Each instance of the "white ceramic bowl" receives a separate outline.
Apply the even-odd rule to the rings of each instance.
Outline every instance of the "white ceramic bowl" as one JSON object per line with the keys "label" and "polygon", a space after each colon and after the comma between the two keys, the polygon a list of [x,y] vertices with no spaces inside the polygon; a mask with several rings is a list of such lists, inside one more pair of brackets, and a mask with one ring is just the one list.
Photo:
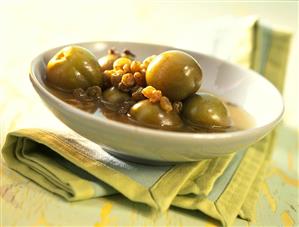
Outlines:
{"label": "white ceramic bowl", "polygon": [[[209,91],[225,99],[242,107],[255,118],[256,124],[253,128],[241,131],[220,133],[193,133],[171,132],[152,129],[130,125],[110,120],[102,116],[95,116],[67,104],[53,95],[47,90],[43,81],[45,77],[45,69],[48,61],[62,46],[45,52],[35,58],[32,62],[30,76],[31,81],[35,89],[45,103],[54,114],[66,125],[81,135],[105,148],[110,152],[125,158],[145,162],[150,164],[156,162],[180,162],[193,161],[221,156],[244,149],[263,137],[272,130],[282,117],[284,107],[281,95],[273,85],[260,75],[252,71],[244,69],[236,65],[199,53],[183,50],[193,56],[201,64],[203,71],[203,80],[202,89]],[[171,47],[139,43],[117,42],[92,42],[76,44],[87,48],[91,51],[98,57],[106,54],[107,49],[114,47],[119,50],[126,48],[129,49],[141,59],[154,54],[158,54],[166,50],[175,49]]]}

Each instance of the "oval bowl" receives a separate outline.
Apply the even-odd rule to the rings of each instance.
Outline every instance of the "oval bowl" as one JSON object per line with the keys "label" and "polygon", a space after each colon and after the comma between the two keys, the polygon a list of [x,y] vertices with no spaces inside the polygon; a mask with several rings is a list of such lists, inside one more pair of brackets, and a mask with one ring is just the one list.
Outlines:
{"label": "oval bowl", "polygon": [[244,149],[262,138],[274,128],[281,119],[284,111],[283,101],[280,93],[273,85],[262,76],[255,72],[216,58],[199,53],[170,47],[150,44],[123,42],[91,42],[75,44],[87,48],[98,57],[105,55],[109,48],[114,47],[119,50],[130,49],[138,58],[143,59],[149,55],[158,54],[164,51],[174,49],[185,51],[195,58],[203,68],[203,81],[201,89],[215,94],[220,97],[241,107],[255,118],[255,125],[251,128],[234,132],[212,133],[189,133],[164,131],[125,124],[85,112],[66,103],[49,92],[44,82],[46,65],[50,59],[62,46],[43,52],[31,62],[30,79],[36,91],[47,106],[64,124],[84,137],[100,145],[112,154],[131,160],[151,164],[167,162],[183,162],[194,161],[222,156]]}

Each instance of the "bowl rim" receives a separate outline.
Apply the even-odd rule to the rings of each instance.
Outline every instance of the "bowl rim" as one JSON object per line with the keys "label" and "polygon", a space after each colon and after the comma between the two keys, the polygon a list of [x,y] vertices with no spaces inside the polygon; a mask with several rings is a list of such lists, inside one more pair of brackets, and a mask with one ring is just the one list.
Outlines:
{"label": "bowl rim", "polygon": [[[44,51],[35,57],[31,62],[29,73],[29,76],[33,87],[46,96],[53,102],[60,107],[66,109],[67,111],[80,116],[80,118],[91,120],[110,127],[112,126],[117,129],[131,133],[141,133],[146,136],[173,139],[189,140],[198,139],[212,140],[216,138],[221,139],[229,139],[237,136],[246,137],[260,130],[264,131],[269,128],[272,128],[280,122],[285,110],[283,99],[281,94],[275,86],[263,76],[252,70],[216,57],[187,49],[183,49],[165,45],[138,42],[116,41],[92,41],[86,42],[74,43],[63,45]],[[274,92],[278,93],[278,97],[280,97],[279,103],[281,104],[281,110],[278,116],[272,121],[266,124],[260,126],[247,129],[230,132],[220,132],[198,133],[186,132],[168,131],[157,129],[148,128],[140,126],[132,125],[116,121],[106,118],[102,118],[86,112],[71,105],[63,101],[54,95],[49,91],[39,82],[38,77],[35,73],[35,69],[36,65],[40,64],[48,52],[71,45],[93,45],[98,43],[115,43],[123,43],[133,45],[142,45],[153,46],[172,49],[175,50],[187,51],[213,60],[219,61],[232,67],[251,72],[254,76],[258,77],[274,89]]]}

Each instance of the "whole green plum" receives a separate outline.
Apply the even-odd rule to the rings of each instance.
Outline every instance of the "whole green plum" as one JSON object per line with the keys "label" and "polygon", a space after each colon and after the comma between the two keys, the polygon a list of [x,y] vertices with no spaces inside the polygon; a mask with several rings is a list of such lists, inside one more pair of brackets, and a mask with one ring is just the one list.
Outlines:
{"label": "whole green plum", "polygon": [[116,88],[115,87],[111,87],[103,92],[103,99],[108,102],[112,104],[121,104],[121,103],[130,99],[130,97],[128,93],[122,92]]}
{"label": "whole green plum", "polygon": [[184,52],[172,50],[173,51],[167,51],[162,53],[153,59],[149,65],[146,72],[146,80],[147,84],[152,86],[159,90],[172,101],[178,101],[182,100],[195,93],[200,87],[202,80],[202,71],[200,66],[196,60],[188,54]]}
{"label": "whole green plum", "polygon": [[121,55],[113,50],[109,50],[108,54],[98,59],[98,63],[100,64],[102,72],[103,71],[107,70],[111,70],[113,69],[113,65],[114,61],[121,57]]}
{"label": "whole green plum", "polygon": [[91,52],[85,48],[78,46],[69,46],[64,48],[54,55],[50,60],[47,65],[46,72],[46,81],[52,86],[59,89],[67,91],[71,91],[77,88],[81,88],[85,89],[91,86],[98,86],[102,87],[103,83],[103,74],[95,56]]}
{"label": "whole green plum", "polygon": [[180,128],[182,125],[182,121],[178,114],[175,111],[167,112],[162,109],[158,103],[152,103],[148,100],[142,100],[132,106],[129,112],[129,116],[133,118],[135,120],[143,125],[150,127],[156,128],[167,129],[173,129]]}
{"label": "whole green plum", "polygon": [[193,125],[207,128],[220,127],[225,128],[230,127],[232,123],[228,109],[222,101],[213,95],[206,93],[198,93],[200,94],[195,94],[185,100],[183,104],[183,108],[182,113],[185,120]]}

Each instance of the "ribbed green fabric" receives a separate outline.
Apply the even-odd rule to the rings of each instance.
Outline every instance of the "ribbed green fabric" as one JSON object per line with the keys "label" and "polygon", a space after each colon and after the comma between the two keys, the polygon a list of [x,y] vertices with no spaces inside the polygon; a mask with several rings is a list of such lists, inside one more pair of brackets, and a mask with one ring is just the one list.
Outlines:
{"label": "ribbed green fabric", "polygon": [[[281,93],[283,92],[285,77],[292,34],[289,32],[285,32],[273,29],[262,23],[257,22],[255,29],[255,47],[253,53],[253,61],[251,67],[254,70],[262,74],[263,75],[276,86]],[[264,173],[266,169],[267,165],[270,160],[273,149],[273,145],[275,141],[275,130],[269,136],[269,153],[265,161],[265,163],[261,168],[260,173],[255,180],[249,193],[244,203],[240,212],[240,216],[245,219],[250,220],[255,220],[255,203],[251,202],[257,200],[259,188],[263,179]]]}
{"label": "ribbed green fabric", "polygon": [[252,63],[251,66],[252,69],[260,73],[264,76],[270,81],[277,87],[279,91],[283,92],[286,71],[292,35],[290,32],[272,29],[263,23],[257,22],[255,29],[255,37]]}
{"label": "ribbed green fabric", "polygon": [[[51,132],[38,129],[23,129],[18,131],[10,133],[2,150],[4,159],[9,167],[19,172],[23,175],[33,180],[47,189],[61,196],[70,201],[82,200],[114,193],[116,191],[121,193],[133,201],[140,202],[161,210],[166,210],[170,206],[172,201],[182,188],[186,189],[185,183],[191,180],[191,176],[196,175],[200,179],[205,172],[209,172],[209,180],[204,183],[200,183],[202,191],[210,191],[216,179],[222,174],[229,162],[230,158],[219,158],[211,160],[205,160],[198,162],[179,164],[173,167],[168,171],[150,187],[146,187],[123,173],[112,168],[96,160],[91,159],[82,152],[82,146],[69,141],[68,138],[61,135],[56,135]],[[81,168],[90,174],[88,177],[73,173],[76,166]],[[106,186],[104,193],[97,188],[104,182],[112,187]],[[74,166],[69,166],[71,162]],[[96,183],[96,179],[101,180]],[[68,160],[67,168],[65,167]]]}

